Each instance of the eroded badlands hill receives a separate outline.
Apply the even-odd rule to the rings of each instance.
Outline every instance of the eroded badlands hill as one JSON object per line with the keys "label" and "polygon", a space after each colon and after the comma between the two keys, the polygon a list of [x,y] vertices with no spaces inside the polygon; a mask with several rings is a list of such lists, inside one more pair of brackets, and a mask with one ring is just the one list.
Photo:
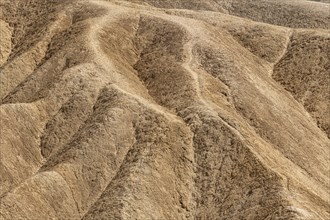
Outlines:
{"label": "eroded badlands hill", "polygon": [[1,0],[0,5],[0,101],[1,150],[0,167],[0,213],[1,219],[192,219],[330,219],[329,168],[330,153],[329,90],[330,81],[329,66],[330,43],[329,18],[329,4],[299,0],[292,1],[248,0],[165,0],[104,1],[80,0]]}

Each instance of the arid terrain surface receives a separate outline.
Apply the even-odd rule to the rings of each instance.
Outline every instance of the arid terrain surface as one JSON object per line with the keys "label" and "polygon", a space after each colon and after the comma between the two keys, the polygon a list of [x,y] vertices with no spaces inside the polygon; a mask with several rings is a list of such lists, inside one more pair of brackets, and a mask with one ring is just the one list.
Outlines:
{"label": "arid terrain surface", "polygon": [[280,0],[76,0],[0,0],[0,196],[0,219],[9,220],[84,219],[194,220],[239,219],[261,220],[290,219],[330,220],[330,69],[330,1]]}

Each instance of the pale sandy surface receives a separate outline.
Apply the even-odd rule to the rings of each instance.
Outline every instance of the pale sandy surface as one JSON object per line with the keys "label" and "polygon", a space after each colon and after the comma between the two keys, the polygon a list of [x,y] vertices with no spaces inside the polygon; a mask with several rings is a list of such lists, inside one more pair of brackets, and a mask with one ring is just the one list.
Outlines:
{"label": "pale sandy surface", "polygon": [[330,218],[330,127],[329,114],[330,56],[329,4],[299,0],[284,1],[258,0],[133,0],[127,1],[103,0],[0,0],[0,146],[0,219],[154,219],[158,220],[195,219],[295,219],[326,220]]}

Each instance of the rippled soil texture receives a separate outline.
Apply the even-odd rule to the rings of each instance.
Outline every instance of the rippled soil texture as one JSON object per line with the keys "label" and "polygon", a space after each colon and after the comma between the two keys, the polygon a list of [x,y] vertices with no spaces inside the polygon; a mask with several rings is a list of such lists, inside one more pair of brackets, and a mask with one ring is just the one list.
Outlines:
{"label": "rippled soil texture", "polygon": [[330,57],[329,3],[300,0],[123,0],[2,0],[0,4],[0,110],[1,140],[0,176],[0,218],[5,220],[28,219],[114,219],[165,220],[188,219],[204,220],[217,219],[296,219],[325,220],[330,218],[330,90]]}

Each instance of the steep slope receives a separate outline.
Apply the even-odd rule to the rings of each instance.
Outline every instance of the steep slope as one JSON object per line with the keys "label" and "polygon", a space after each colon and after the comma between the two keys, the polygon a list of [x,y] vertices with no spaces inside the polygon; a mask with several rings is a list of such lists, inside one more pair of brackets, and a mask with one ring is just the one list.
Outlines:
{"label": "steep slope", "polygon": [[330,76],[329,72],[330,66],[330,37],[328,32],[318,32],[303,30],[305,31],[297,30],[292,35],[287,51],[281,60],[275,67],[273,77],[276,81],[280,82],[286,89],[292,93],[297,100],[303,104],[306,109],[316,120],[319,127],[325,131],[329,138],[330,136],[330,121],[329,117],[330,113],[330,108],[329,104],[330,96]]}
{"label": "steep slope", "polygon": [[[329,29],[294,29],[290,27],[309,28],[326,28],[329,17],[326,11],[327,4],[301,1],[278,2],[268,1],[142,1],[46,1],[40,0],[22,1],[16,0],[2,2],[1,27],[0,80],[0,104],[1,145],[0,216],[4,219],[312,219],[328,219],[330,204],[329,164],[330,156],[329,123]],[[279,13],[271,14],[269,7]]]}
{"label": "steep slope", "polygon": [[329,28],[330,17],[329,16],[329,4],[318,2],[299,0],[291,0],[287,1],[283,0],[279,0],[275,1],[271,0],[260,0],[256,1],[252,0],[206,0],[202,1],[196,0],[129,0],[133,2],[143,2],[157,7],[170,9],[174,8],[194,10],[200,10],[224,12],[228,14],[246,18],[256,21],[268,23],[276,25],[297,28]]}

